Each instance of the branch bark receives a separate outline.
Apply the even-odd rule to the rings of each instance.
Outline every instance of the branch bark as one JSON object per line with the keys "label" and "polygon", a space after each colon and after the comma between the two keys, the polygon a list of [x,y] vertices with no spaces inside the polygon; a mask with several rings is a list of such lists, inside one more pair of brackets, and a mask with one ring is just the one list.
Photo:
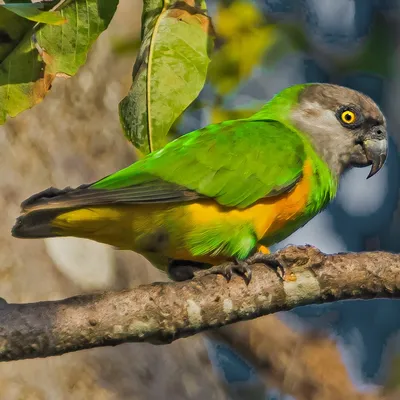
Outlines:
{"label": "branch bark", "polygon": [[128,342],[148,342],[156,344],[163,344],[210,329],[303,305],[347,299],[362,298],[366,299],[379,297],[400,298],[400,255],[381,252],[354,253],[327,255],[310,246],[294,247],[290,246],[276,254],[296,277],[296,282],[282,282],[272,270],[262,265],[254,265],[252,282],[247,287],[241,277],[234,277],[229,283],[221,276],[207,276],[183,282],[142,285],[132,290],[77,296],[58,301],[51,301],[27,304],[2,304],[0,310],[0,361],[52,356],[74,351],[102,346],[110,346]]}

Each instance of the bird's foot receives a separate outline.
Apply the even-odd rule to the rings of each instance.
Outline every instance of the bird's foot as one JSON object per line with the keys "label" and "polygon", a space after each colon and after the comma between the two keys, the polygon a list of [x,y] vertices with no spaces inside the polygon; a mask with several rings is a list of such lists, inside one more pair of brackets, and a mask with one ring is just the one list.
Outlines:
{"label": "bird's foot", "polygon": [[286,273],[287,266],[273,254],[266,254],[262,252],[258,252],[249,257],[245,260],[239,260],[235,257],[232,262],[227,262],[217,266],[209,267],[209,264],[206,264],[198,262],[181,260],[171,260],[168,266],[168,273],[171,279],[175,281],[180,281],[189,280],[195,277],[198,278],[208,275],[223,275],[228,282],[232,279],[233,273],[243,278],[244,282],[248,285],[252,278],[252,266],[255,264],[260,263],[272,269],[278,276],[282,280],[287,282],[296,281],[296,276],[292,273]]}
{"label": "bird's foot", "polygon": [[296,281],[296,276],[292,273],[286,273],[287,266],[273,254],[266,254],[262,252],[258,252],[247,258],[245,261],[247,264],[252,265],[259,263],[263,264],[267,267],[271,268],[278,276],[282,280],[288,282],[292,281]]}
{"label": "bird's foot", "polygon": [[195,275],[199,271],[201,271],[208,267],[209,265],[198,262],[182,260],[170,260],[169,262],[167,271],[170,278],[175,281],[180,281],[191,280]]}
{"label": "bird's foot", "polygon": [[198,277],[202,277],[208,275],[220,275],[224,276],[227,281],[229,282],[234,274],[236,274],[243,278],[247,286],[250,282],[252,277],[252,273],[250,265],[245,261],[239,260],[235,258],[232,262],[227,262],[220,265],[214,266],[204,271],[201,271],[195,274],[197,278]]}

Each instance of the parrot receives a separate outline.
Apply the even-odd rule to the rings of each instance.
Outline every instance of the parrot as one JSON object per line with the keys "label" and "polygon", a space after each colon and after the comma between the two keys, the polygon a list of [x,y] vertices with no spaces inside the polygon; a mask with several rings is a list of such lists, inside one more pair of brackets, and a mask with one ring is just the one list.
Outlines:
{"label": "parrot", "polygon": [[[78,237],[96,241],[141,254],[158,268],[177,281],[192,279],[199,271],[223,275],[229,280],[234,272],[250,281],[252,265],[260,261],[277,271],[283,266],[275,255],[268,250],[270,246],[284,239],[311,220],[334,199],[343,173],[353,167],[371,167],[367,180],[383,167],[387,156],[388,141],[385,117],[376,103],[366,95],[346,87],[325,83],[306,83],[288,87],[275,94],[261,109],[248,118],[229,120],[206,126],[181,136],[126,167],[95,182],[74,188],[57,189],[52,187],[33,195],[21,203],[21,213],[12,229],[12,236],[19,238]],[[284,277],[285,269],[279,275]]]}

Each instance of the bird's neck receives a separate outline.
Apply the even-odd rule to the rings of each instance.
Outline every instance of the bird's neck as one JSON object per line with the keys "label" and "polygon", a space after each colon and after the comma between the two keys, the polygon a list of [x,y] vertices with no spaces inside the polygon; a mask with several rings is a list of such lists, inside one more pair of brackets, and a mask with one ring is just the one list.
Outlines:
{"label": "bird's neck", "polygon": [[340,178],[340,177],[347,168],[349,162],[348,149],[348,143],[343,143],[343,141],[337,140],[333,140],[330,134],[322,129],[318,134],[310,133],[306,130],[302,130],[303,134],[311,144],[317,155],[326,163],[336,180]]}

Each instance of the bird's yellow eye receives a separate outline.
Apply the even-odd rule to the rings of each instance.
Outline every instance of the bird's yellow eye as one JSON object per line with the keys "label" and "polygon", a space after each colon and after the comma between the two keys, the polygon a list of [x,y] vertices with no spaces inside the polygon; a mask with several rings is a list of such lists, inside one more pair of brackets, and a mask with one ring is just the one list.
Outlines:
{"label": "bird's yellow eye", "polygon": [[343,111],[341,115],[341,119],[344,123],[349,124],[350,124],[354,123],[356,119],[356,115],[353,111],[347,110],[345,111]]}

